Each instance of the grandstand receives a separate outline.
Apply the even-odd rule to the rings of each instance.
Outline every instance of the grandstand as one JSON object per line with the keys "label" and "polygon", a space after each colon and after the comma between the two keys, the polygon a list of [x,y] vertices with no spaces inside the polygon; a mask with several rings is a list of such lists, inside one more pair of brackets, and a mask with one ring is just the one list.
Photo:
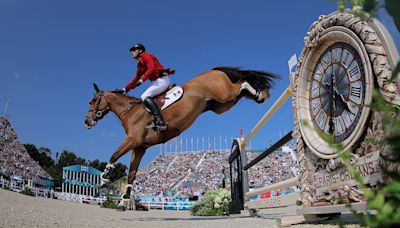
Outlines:
{"label": "grandstand", "polygon": [[[139,197],[151,196],[174,197],[172,198],[199,196],[206,191],[221,188],[224,178],[226,188],[230,189],[229,167],[228,158],[231,152],[227,150],[222,149],[218,150],[208,150],[185,152],[162,152],[148,165],[144,168],[139,170],[134,185],[135,189],[134,194]],[[0,180],[9,180],[13,176],[20,176],[27,183],[32,183],[36,186],[44,185],[52,179],[29,155],[23,145],[19,142],[16,134],[9,121],[5,117],[0,117]],[[250,189],[282,181],[294,177],[297,172],[297,164],[294,151],[289,147],[283,147],[278,151],[249,169],[249,185]],[[98,194],[98,175],[100,171],[96,170],[92,172],[84,173],[89,167],[73,166],[64,168],[62,192],[59,198],[72,198],[68,195],[82,195],[93,196]],[[260,151],[247,149],[246,153],[249,161],[258,156]],[[68,197],[61,197],[67,193]],[[79,196],[76,201],[81,201]],[[221,171],[225,169],[225,174]]]}
{"label": "grandstand", "polygon": [[3,182],[11,179],[11,177],[20,177],[25,183],[30,184],[32,188],[37,186],[42,187],[53,187],[53,180],[51,176],[34,160],[30,156],[23,145],[19,142],[18,137],[9,120],[4,117],[0,117],[0,178]]}
{"label": "grandstand", "polygon": [[[193,196],[200,195],[208,190],[214,190],[222,187],[223,178],[225,178],[226,188],[230,188],[229,174],[226,173],[229,168],[228,158],[231,153],[225,150],[220,151],[210,150],[211,151],[191,152],[175,152],[161,153],[146,167],[138,171],[137,178],[134,184],[135,188],[135,195],[146,196]],[[282,181],[295,176],[297,172],[297,164],[294,151],[287,146],[282,148],[268,158],[263,160],[249,169],[249,187],[254,188]],[[252,160],[259,155],[260,151],[247,151],[248,160]],[[225,177],[222,171],[225,168]]]}

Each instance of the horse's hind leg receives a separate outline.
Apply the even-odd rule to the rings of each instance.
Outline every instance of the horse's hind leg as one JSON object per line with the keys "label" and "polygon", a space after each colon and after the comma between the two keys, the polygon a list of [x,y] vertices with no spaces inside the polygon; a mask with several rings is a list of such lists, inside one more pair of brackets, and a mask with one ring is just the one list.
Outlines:
{"label": "horse's hind leg", "polygon": [[137,171],[141,160],[145,152],[145,149],[141,148],[137,148],[134,150],[132,150],[129,172],[128,177],[127,184],[125,188],[125,192],[122,194],[120,203],[118,204],[117,209],[122,211],[126,210],[126,207],[125,202],[129,202],[131,193],[133,190],[133,184],[136,177]]}
{"label": "horse's hind leg", "polygon": [[111,171],[114,167],[114,163],[122,156],[128,152],[130,150],[136,146],[138,142],[131,137],[127,137],[123,142],[113,154],[110,159],[110,160],[105,169],[101,174],[100,176],[101,180],[101,186],[105,185],[106,184],[110,181],[109,179],[109,175]]}
{"label": "horse's hind leg", "polygon": [[264,101],[267,98],[268,94],[267,95],[265,91],[258,91],[251,86],[247,81],[244,81],[241,85],[240,89],[237,95],[239,95],[243,90],[247,90],[251,95],[253,95],[255,100],[260,103]]}

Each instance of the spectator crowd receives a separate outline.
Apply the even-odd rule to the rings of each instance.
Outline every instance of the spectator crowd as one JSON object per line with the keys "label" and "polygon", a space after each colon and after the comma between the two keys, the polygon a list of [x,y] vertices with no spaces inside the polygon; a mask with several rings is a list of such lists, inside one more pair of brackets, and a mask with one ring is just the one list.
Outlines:
{"label": "spectator crowd", "polygon": [[[135,188],[134,192],[135,196],[172,196],[176,197],[199,196],[208,190],[215,190],[225,186],[225,188],[230,189],[230,168],[228,160],[231,151],[223,150],[219,151],[211,150],[199,152],[175,152],[161,153],[150,163],[144,168],[139,170],[134,184]],[[16,134],[9,121],[5,117],[0,117],[0,173],[3,177],[18,176],[25,180],[40,180],[40,177],[51,179],[51,177],[41,168],[39,164],[30,157],[24,146],[20,143]],[[297,163],[291,154],[286,151],[278,150],[262,160],[248,170],[249,182],[249,188],[257,188],[282,181],[295,176],[297,167]],[[248,163],[261,153],[252,151],[246,151],[247,159]]]}
{"label": "spectator crowd", "polygon": [[24,146],[20,143],[16,134],[9,121],[5,117],[0,117],[0,173],[3,177],[18,176],[25,180],[32,180],[35,182],[40,182],[40,177],[48,179],[52,179],[42,168],[37,162],[32,159],[26,150]]}
{"label": "spectator crowd", "polygon": [[[161,153],[145,168],[138,171],[137,177],[134,185],[136,195],[151,196],[163,195],[186,196],[200,195],[207,190],[214,190],[222,187],[224,181],[226,189],[230,189],[230,175],[228,159],[230,155],[230,151],[205,151],[201,152],[179,152]],[[252,167],[248,171],[250,188],[257,188],[282,181],[296,176],[297,163],[292,157],[290,153],[278,150]],[[247,160],[250,161],[257,157],[261,153],[247,151]]]}

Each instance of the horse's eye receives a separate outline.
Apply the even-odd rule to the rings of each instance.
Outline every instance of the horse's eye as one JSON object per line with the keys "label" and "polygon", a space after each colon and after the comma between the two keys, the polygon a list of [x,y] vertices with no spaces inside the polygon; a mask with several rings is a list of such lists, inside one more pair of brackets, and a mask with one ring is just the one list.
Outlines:
{"label": "horse's eye", "polygon": [[93,99],[89,101],[89,105],[91,105],[95,100],[95,98],[93,98]]}

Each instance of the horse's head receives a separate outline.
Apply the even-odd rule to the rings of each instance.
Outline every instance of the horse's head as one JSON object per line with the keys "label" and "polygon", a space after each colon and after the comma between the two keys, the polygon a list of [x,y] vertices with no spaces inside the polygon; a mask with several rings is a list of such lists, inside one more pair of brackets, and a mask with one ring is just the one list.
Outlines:
{"label": "horse's head", "polygon": [[98,86],[95,84],[93,84],[96,93],[93,98],[89,103],[89,111],[88,111],[84,121],[85,126],[89,129],[95,126],[97,122],[103,118],[110,110],[110,105],[103,91],[99,90]]}

